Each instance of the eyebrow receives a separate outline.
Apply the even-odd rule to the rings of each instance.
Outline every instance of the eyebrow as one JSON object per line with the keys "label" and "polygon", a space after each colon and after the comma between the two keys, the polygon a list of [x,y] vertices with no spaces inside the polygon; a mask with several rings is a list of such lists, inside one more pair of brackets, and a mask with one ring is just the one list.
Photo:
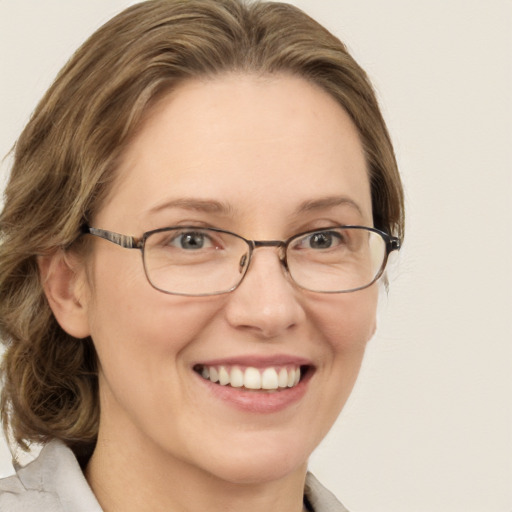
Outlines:
{"label": "eyebrow", "polygon": [[226,203],[214,200],[206,200],[191,198],[181,198],[173,200],[166,201],[148,210],[148,213],[157,213],[166,209],[179,208],[187,210],[226,215],[229,215],[233,213],[233,207]]}
{"label": "eyebrow", "polygon": [[360,206],[353,200],[345,196],[329,196],[323,198],[312,200],[305,201],[299,205],[297,209],[297,213],[302,213],[325,209],[334,207],[339,206],[348,206],[354,209],[363,217],[363,212]]}
{"label": "eyebrow", "polygon": [[[179,208],[187,210],[218,214],[228,216],[234,214],[234,209],[230,204],[211,199],[205,200],[193,198],[180,198],[174,200],[166,201],[148,210],[148,213],[157,213],[163,210],[175,208]],[[296,214],[305,213],[331,208],[338,206],[348,206],[356,210],[363,217],[363,212],[359,205],[353,200],[344,196],[329,196],[327,197],[304,201],[296,210]]]}

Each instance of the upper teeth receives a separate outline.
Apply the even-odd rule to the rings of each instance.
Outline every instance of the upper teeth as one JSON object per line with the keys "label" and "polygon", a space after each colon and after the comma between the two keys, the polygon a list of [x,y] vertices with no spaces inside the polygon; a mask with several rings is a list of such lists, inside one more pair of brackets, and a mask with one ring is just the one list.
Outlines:
{"label": "upper teeth", "polygon": [[294,387],[299,382],[301,375],[300,367],[268,367],[264,369],[260,369],[253,367],[248,367],[244,369],[237,366],[230,367],[222,366],[205,366],[200,369],[202,377],[212,382],[239,388],[272,390],[280,388]]}

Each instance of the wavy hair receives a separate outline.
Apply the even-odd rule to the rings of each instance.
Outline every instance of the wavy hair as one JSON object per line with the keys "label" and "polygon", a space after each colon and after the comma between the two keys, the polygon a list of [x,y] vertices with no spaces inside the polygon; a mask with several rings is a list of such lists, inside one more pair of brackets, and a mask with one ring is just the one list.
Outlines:
{"label": "wavy hair", "polygon": [[192,78],[209,77],[233,71],[261,74],[290,73],[319,85],[342,105],[359,131],[368,164],[375,228],[403,237],[403,193],[392,145],[370,82],[365,73],[335,36],[294,6],[282,3],[233,0],[150,0],[128,8],[95,32],[72,57],[40,102],[16,144],[12,170],[5,194],[5,205],[0,217],[0,335],[6,348],[2,368],[2,422],[12,441],[26,447],[27,443],[61,439],[79,455],[90,453],[96,439],[99,421],[99,408],[96,355],[91,339],[75,339],[57,324],[43,291],[36,258],[61,248],[69,248],[78,238],[81,226],[98,210],[109,191],[120,155],[135,133],[149,107],[178,84]]}

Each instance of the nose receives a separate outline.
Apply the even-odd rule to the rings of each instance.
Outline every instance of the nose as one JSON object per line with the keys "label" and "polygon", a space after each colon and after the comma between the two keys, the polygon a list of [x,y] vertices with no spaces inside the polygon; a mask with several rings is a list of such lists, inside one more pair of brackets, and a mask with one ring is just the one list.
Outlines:
{"label": "nose", "polygon": [[261,247],[253,253],[250,266],[243,280],[236,290],[230,293],[226,309],[227,320],[233,327],[254,333],[258,337],[267,339],[274,338],[299,325],[305,319],[305,313],[300,300],[300,292],[288,277],[275,247]]}

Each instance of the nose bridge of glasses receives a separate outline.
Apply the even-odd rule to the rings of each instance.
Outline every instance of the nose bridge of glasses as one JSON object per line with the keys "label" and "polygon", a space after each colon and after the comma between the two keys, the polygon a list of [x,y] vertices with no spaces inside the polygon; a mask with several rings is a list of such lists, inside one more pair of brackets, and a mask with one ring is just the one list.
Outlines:
{"label": "nose bridge of glasses", "polygon": [[278,240],[264,240],[262,241],[254,240],[252,241],[254,248],[265,247],[283,247],[285,246],[285,242]]}
{"label": "nose bridge of glasses", "polygon": [[273,247],[278,249],[278,253],[279,259],[282,265],[287,269],[286,254],[286,242],[279,240],[250,240],[251,250],[251,256],[255,249],[261,248],[271,248]]}

